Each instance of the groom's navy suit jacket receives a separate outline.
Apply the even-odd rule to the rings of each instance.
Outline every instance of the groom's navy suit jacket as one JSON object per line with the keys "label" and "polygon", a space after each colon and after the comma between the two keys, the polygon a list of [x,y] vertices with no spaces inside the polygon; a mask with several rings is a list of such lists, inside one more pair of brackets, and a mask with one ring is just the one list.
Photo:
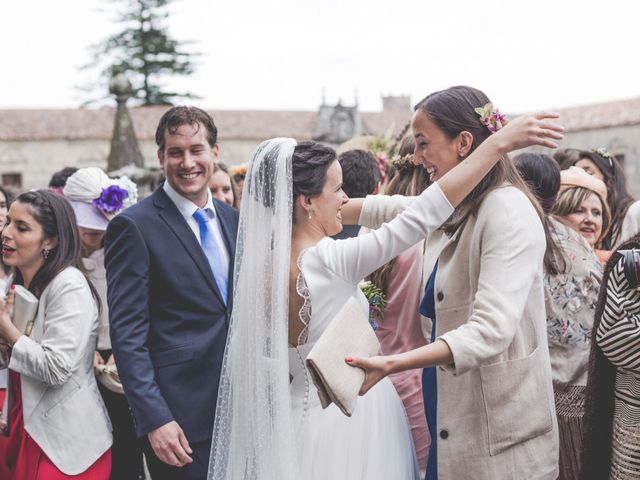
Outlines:
{"label": "groom's navy suit jacket", "polygon": [[110,222],[105,236],[105,261],[107,273],[110,328],[114,356],[134,419],[137,435],[142,436],[174,419],[182,427],[189,442],[198,442],[211,438],[222,362],[232,302],[232,272],[238,222],[237,211],[214,199],[214,203],[225,243],[230,256],[228,307],[223,302],[206,257],[195,235],[178,209],[161,187],[150,196],[121,213]]}

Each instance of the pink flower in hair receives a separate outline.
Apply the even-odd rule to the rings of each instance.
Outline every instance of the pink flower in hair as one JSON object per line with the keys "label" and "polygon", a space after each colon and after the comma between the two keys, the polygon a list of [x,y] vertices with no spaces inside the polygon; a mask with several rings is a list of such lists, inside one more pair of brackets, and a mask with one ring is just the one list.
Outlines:
{"label": "pink flower in hair", "polygon": [[494,133],[504,126],[506,123],[506,117],[496,108],[491,103],[487,103],[482,107],[478,107],[474,109],[476,113],[480,116],[480,120],[483,125],[492,133]]}

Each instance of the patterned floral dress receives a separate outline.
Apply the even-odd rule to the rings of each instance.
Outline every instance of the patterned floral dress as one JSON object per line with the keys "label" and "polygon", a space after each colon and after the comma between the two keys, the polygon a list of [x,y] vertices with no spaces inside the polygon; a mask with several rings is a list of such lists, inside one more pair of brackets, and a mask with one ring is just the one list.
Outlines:
{"label": "patterned floral dress", "polygon": [[554,275],[545,274],[545,304],[547,316],[547,327],[549,348],[554,386],[554,392],[560,437],[560,480],[572,480],[578,478],[582,440],[582,421],[584,414],[584,402],[593,320],[601,282],[601,265],[593,250],[576,231],[550,216],[551,236],[564,254],[566,262],[565,272]]}

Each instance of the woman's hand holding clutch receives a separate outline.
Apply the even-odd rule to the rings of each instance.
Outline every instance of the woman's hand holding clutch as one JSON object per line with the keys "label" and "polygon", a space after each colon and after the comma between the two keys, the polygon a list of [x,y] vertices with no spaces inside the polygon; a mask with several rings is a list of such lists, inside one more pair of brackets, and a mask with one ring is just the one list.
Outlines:
{"label": "woman's hand holding clutch", "polygon": [[348,357],[345,359],[346,363],[351,366],[360,368],[365,371],[365,379],[361,387],[359,394],[361,396],[365,394],[376,384],[390,373],[390,366],[389,357],[381,356],[368,357],[370,358]]}
{"label": "woman's hand holding clutch", "polygon": [[0,298],[0,342],[13,346],[22,334],[14,325],[12,320],[15,292],[13,284],[6,298]]}

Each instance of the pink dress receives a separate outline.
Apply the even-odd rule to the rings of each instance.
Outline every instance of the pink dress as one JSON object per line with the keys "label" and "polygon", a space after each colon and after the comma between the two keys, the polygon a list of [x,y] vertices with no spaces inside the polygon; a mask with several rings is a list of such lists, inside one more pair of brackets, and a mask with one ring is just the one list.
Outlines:
{"label": "pink dress", "polygon": [[97,461],[84,472],[78,475],[67,475],[63,473],[56,467],[24,428],[20,375],[13,371],[9,371],[15,392],[14,402],[11,408],[10,416],[11,422],[11,430],[6,451],[6,463],[9,469],[8,479],[15,480],[108,480],[111,472],[111,449],[107,450]]}
{"label": "pink dress", "polygon": [[[422,282],[423,254],[424,241],[407,250],[396,258],[389,279],[387,298],[387,305],[384,312],[384,317],[379,323],[379,327],[376,333],[381,344],[382,351],[385,355],[404,352],[427,344],[421,326],[421,318],[418,310],[422,294],[421,288]],[[390,377],[404,405],[411,429],[420,471],[425,472],[431,440],[424,411],[422,387],[422,368],[394,374]]]}

